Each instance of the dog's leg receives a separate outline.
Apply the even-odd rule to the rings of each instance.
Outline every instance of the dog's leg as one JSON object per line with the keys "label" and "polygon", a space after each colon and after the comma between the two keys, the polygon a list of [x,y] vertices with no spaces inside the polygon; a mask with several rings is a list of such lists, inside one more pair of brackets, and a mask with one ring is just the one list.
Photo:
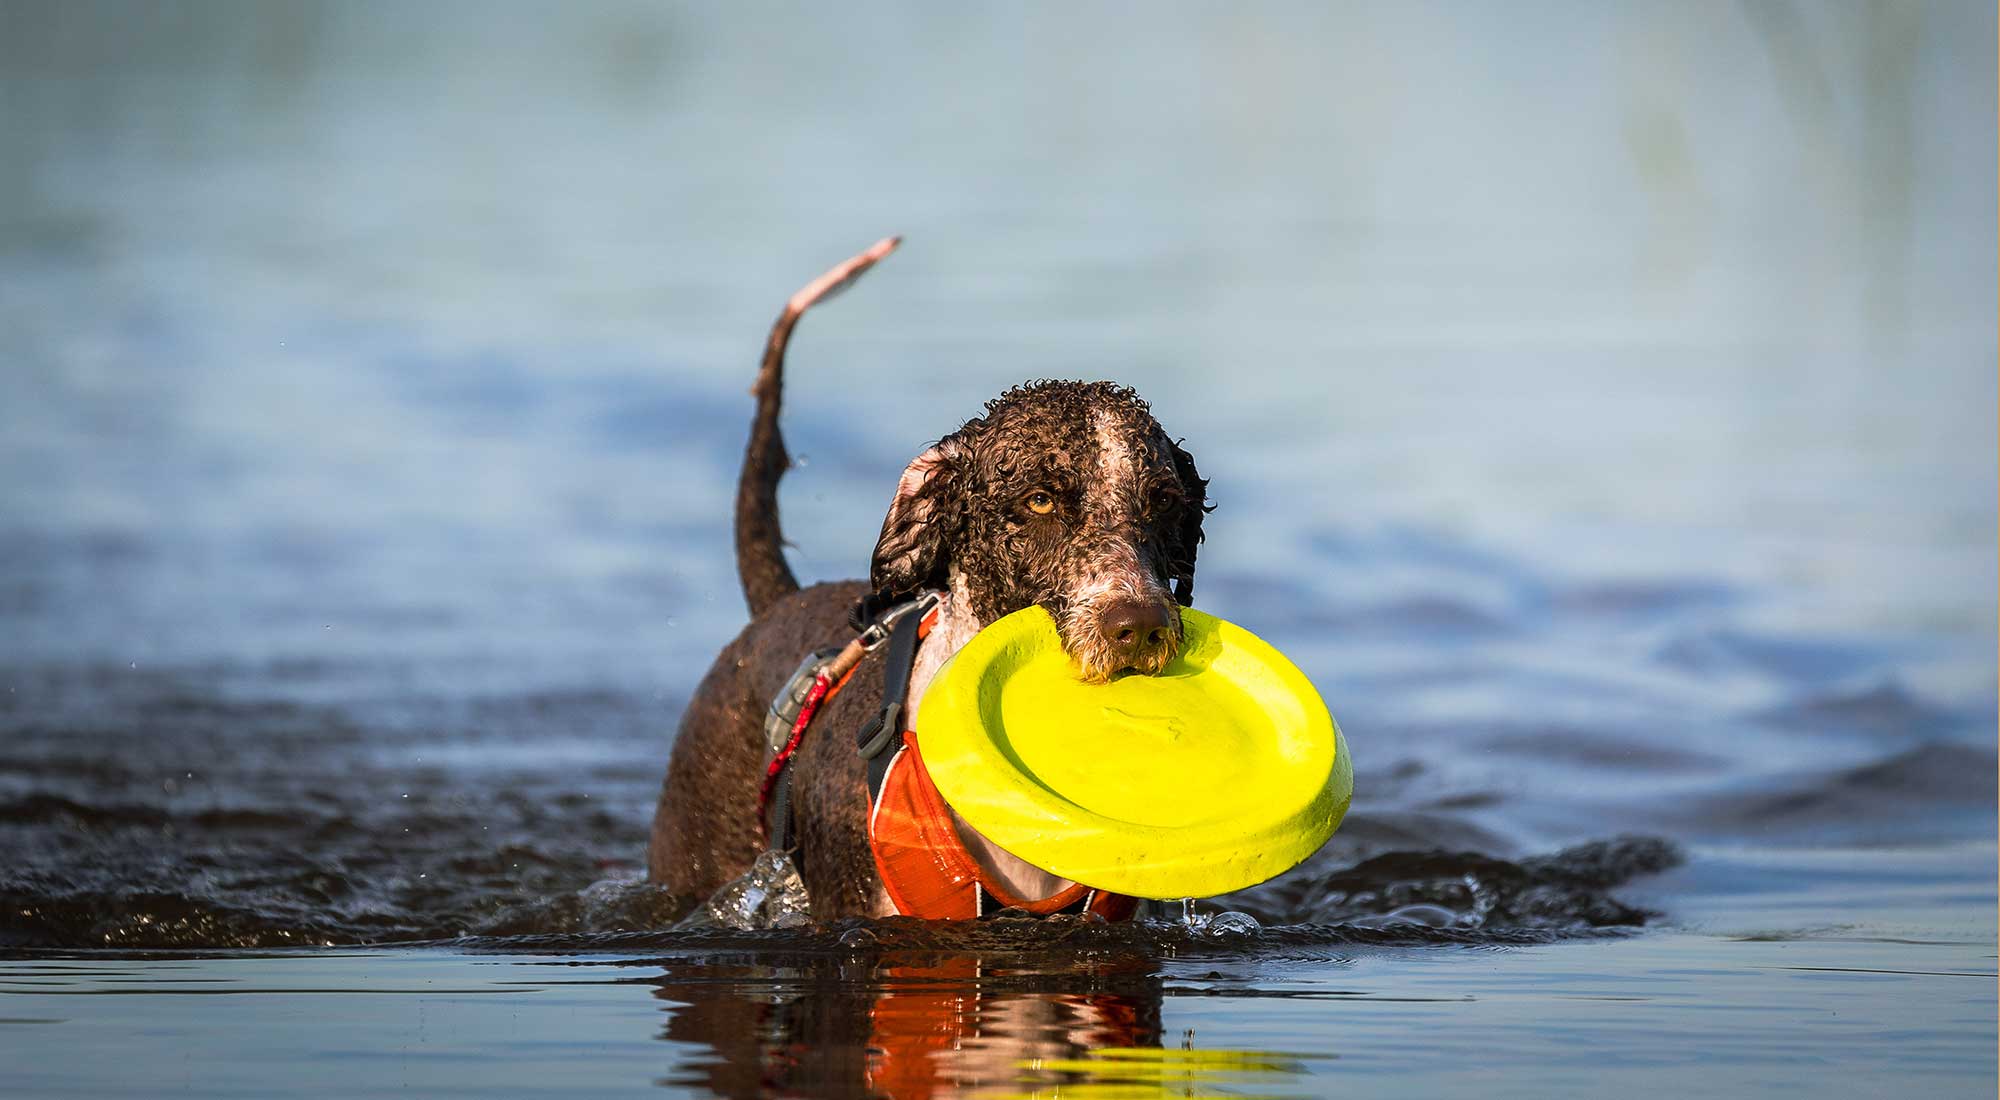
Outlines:
{"label": "dog's leg", "polygon": [[763,845],[756,814],[757,784],[763,763],[762,708],[750,695],[751,680],[740,665],[741,639],[725,648],[698,687],[683,714],[652,825],[648,854],[648,872],[652,881],[688,901],[700,901],[749,868]]}

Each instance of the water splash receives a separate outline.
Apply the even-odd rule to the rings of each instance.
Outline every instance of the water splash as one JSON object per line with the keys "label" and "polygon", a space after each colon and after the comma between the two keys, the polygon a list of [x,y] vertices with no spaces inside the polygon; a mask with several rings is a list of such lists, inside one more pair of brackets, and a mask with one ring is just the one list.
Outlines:
{"label": "water splash", "polygon": [[802,878],[794,861],[785,852],[770,850],[759,855],[748,872],[723,887],[682,924],[712,924],[745,931],[794,928],[810,923],[810,903]]}
{"label": "water splash", "polygon": [[1651,913],[1620,901],[1608,891],[1626,881],[1677,866],[1684,857],[1673,843],[1655,837],[1622,837],[1577,845],[1552,854],[1512,861],[1472,852],[1389,852],[1347,867],[1337,862],[1306,865],[1273,882],[1228,896],[1226,904],[1270,921],[1382,928],[1411,925],[1454,930],[1528,929],[1561,932],[1644,925]]}

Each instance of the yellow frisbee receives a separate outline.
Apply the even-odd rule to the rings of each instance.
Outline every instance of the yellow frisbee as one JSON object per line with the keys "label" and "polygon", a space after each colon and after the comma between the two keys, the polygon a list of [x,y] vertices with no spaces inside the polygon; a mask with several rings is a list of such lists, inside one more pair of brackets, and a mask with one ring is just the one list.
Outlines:
{"label": "yellow frisbee", "polygon": [[1198,611],[1183,609],[1183,651],[1159,676],[1132,675],[1101,685],[1078,680],[1048,612],[1037,605],[1007,616],[983,629],[947,663],[925,692],[915,728],[926,767],[943,798],[978,832],[1008,852],[1041,868],[1100,889],[1149,898],[1203,897],[1255,885],[1289,869],[1316,851],[1333,834],[1352,800],[1352,769],[1343,737],[1313,686],[1289,660],[1249,631]]}

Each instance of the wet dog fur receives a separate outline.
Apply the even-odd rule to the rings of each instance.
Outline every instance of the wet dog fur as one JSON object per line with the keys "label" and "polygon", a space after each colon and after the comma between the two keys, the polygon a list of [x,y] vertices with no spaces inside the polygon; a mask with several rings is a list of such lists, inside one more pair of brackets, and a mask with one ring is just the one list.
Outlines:
{"label": "wet dog fur", "polygon": [[[925,688],[947,658],[987,624],[1034,603],[1051,611],[1078,676],[1091,681],[1160,671],[1176,653],[1181,635],[1179,608],[1190,602],[1207,488],[1190,455],[1162,429],[1133,390],[1108,382],[1039,381],[1010,389],[910,463],[897,484],[873,554],[869,579],[799,587],[783,557],[775,487],[789,463],[778,427],[784,353],[793,327],[808,307],[848,285],[897,245],[891,238],[836,267],[793,296],[773,328],[753,394],[758,401],[736,503],[736,558],[752,621],[718,655],[684,712],[651,830],[649,877],[683,898],[699,901],[747,870],[763,847],[757,795],[768,755],[762,730],[765,712],[805,653],[852,638],[847,612],[868,591],[899,598],[937,589],[945,594],[938,622],[918,650],[904,713],[914,715]],[[793,809],[800,866],[817,919],[887,914],[893,912],[876,874],[867,838],[868,791],[853,735],[882,703],[882,650],[866,656],[846,687],[817,715],[794,760]],[[1068,883],[1009,855],[959,821],[957,826],[972,855],[1022,897],[1045,897]]]}

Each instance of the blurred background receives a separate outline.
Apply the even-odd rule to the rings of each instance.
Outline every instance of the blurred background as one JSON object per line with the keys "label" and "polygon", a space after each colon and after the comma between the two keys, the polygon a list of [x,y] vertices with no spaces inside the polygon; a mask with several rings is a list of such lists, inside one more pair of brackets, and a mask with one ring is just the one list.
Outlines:
{"label": "blurred background", "polygon": [[[783,501],[802,577],[860,576],[901,465],[1007,385],[1040,376],[1112,378],[1137,386],[1214,482],[1197,602],[1271,636],[1321,683],[1365,768],[1353,841],[1530,849],[1633,826],[1720,843],[1808,817],[1796,838],[1938,834],[1940,798],[1990,825],[1991,757],[1996,588],[1994,7],[1984,3],[1413,4],[948,6],[403,3],[0,2],[0,664],[15,822],[69,865],[107,866],[107,884],[18,887],[79,898],[79,927],[116,926],[118,884],[157,873],[45,828],[115,803],[149,829],[200,811],[309,812],[391,833],[415,778],[439,847],[381,856],[398,920],[425,904],[416,869],[494,819],[494,790],[522,792],[509,827],[553,869],[523,897],[635,860],[680,701],[743,616],[729,551],[728,508],[764,329],[795,286],[885,233],[907,244],[855,291],[809,318],[794,345],[785,425],[799,459]],[[1832,812],[1850,772],[1915,754],[1912,803],[1869,824]],[[328,866],[356,882],[366,861],[358,841]],[[258,840],[332,853],[333,840]]]}

